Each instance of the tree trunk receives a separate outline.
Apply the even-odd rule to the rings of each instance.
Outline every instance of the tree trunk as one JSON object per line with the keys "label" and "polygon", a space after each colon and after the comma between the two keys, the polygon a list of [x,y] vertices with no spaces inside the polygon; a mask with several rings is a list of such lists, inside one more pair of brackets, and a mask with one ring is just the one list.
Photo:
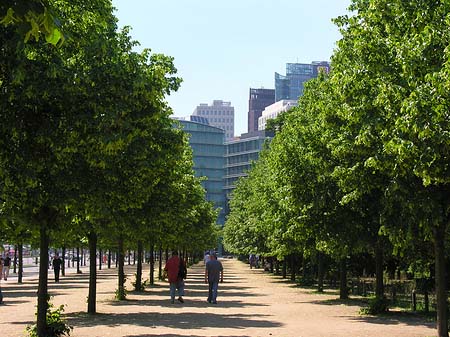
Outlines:
{"label": "tree trunk", "polygon": [[375,253],[376,273],[376,294],[375,294],[377,299],[383,299],[384,297],[383,273],[383,249],[381,240],[380,237],[377,241],[375,249]]}
{"label": "tree trunk", "polygon": [[150,285],[154,285],[154,275],[155,267],[154,250],[154,246],[153,243],[150,247],[150,281],[149,279]]}
{"label": "tree trunk", "polygon": [[61,269],[61,275],[64,276],[65,276],[65,262],[66,248],[64,245],[62,248],[62,253],[61,260],[62,258]]}
{"label": "tree trunk", "polygon": [[137,248],[138,248],[137,267],[136,272],[135,291],[141,291],[142,285],[142,257],[143,245],[141,239],[140,241],[139,239]]}
{"label": "tree trunk", "polygon": [[437,327],[438,337],[448,337],[448,317],[446,281],[445,260],[445,247],[444,243],[445,237],[445,224],[440,224],[433,230],[434,237],[435,259],[435,279],[437,314]]}
{"label": "tree trunk", "polygon": [[76,261],[77,267],[77,274],[80,274],[81,273],[80,266],[80,249],[78,246],[76,249],[77,257]]}
{"label": "tree trunk", "polygon": [[162,280],[162,248],[160,245],[159,252],[159,266],[158,279],[161,280]]}
{"label": "tree trunk", "polygon": [[295,281],[296,279],[296,266],[295,255],[293,254],[290,255],[290,259],[291,277],[291,281]]}
{"label": "tree trunk", "polygon": [[98,253],[99,259],[98,263],[99,265],[99,270],[102,270],[103,256],[103,252],[100,248],[99,251],[99,255]]}
{"label": "tree trunk", "polygon": [[49,242],[49,236],[46,222],[42,222],[40,225],[40,254],[39,271],[38,294],[37,322],[37,334],[39,337],[43,337],[47,336],[47,326],[46,317],[48,306],[48,272],[49,258],[48,254]]}
{"label": "tree trunk", "polygon": [[97,240],[97,236],[96,232],[92,230],[89,234],[88,238],[89,242],[89,252],[90,256],[89,269],[89,280],[88,303],[88,314],[96,314],[96,283],[97,279],[96,260]]}
{"label": "tree trunk", "polygon": [[348,295],[347,278],[347,262],[345,257],[341,259],[340,264],[340,299],[348,299]]}
{"label": "tree trunk", "polygon": [[120,237],[118,241],[118,258],[116,258],[116,265],[118,265],[118,292],[117,299],[120,300],[124,300],[126,296],[125,295],[125,289],[124,285],[125,281],[124,266],[124,241],[122,237]]}
{"label": "tree trunk", "polygon": [[14,250],[16,251],[14,251],[13,268],[13,273],[16,274],[17,272],[17,255],[18,245],[15,245]]}
{"label": "tree trunk", "polygon": [[107,266],[109,270],[111,267],[111,262],[112,256],[110,248],[108,251]]}
{"label": "tree trunk", "polygon": [[18,283],[20,283],[20,285],[23,281],[23,245],[24,244],[20,243],[18,245]]}
{"label": "tree trunk", "polygon": [[320,252],[317,253],[318,265],[318,292],[321,293],[324,291],[324,286],[323,288],[324,280],[324,271],[323,254]]}
{"label": "tree trunk", "polygon": [[282,264],[282,278],[285,279],[287,278],[287,257],[284,257]]}

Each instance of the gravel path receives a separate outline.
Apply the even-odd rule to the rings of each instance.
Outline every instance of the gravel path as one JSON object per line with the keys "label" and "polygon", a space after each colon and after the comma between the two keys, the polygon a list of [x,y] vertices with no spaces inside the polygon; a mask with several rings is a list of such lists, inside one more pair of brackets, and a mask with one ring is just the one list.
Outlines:
{"label": "gravel path", "polygon": [[[223,261],[225,282],[219,285],[218,305],[206,303],[207,287],[203,282],[203,264],[196,265],[188,270],[185,303],[170,304],[167,283],[161,282],[141,293],[129,292],[126,301],[118,302],[113,300],[116,283],[116,269],[99,271],[97,306],[97,316],[86,315],[88,278],[87,270],[82,274],[68,274],[59,284],[49,283],[49,289],[54,305],[67,304],[65,313],[74,329],[71,336],[78,337],[151,337],[155,336],[176,337],[186,336],[257,337],[271,336],[308,337],[427,337],[436,335],[435,324],[411,315],[401,314],[390,314],[381,318],[359,316],[357,302],[340,302],[335,294],[317,295],[306,289],[301,289],[278,277],[266,274],[259,270],[250,270],[247,265],[231,258]],[[26,326],[34,321],[37,284],[36,278],[25,278],[25,283],[20,285],[12,278],[2,284],[5,304],[0,306],[0,334],[6,337],[24,337]],[[128,275],[127,288],[132,289],[130,281],[134,276],[133,266],[125,266]]]}

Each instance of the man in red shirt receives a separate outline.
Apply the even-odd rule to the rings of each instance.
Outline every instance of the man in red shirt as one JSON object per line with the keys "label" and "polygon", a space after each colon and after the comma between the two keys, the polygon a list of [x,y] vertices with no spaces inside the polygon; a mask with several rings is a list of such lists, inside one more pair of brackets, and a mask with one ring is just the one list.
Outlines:
{"label": "man in red shirt", "polygon": [[168,275],[168,280],[170,284],[170,290],[171,302],[173,305],[175,298],[175,293],[178,289],[178,302],[185,303],[183,298],[184,294],[184,278],[186,278],[186,267],[183,261],[178,256],[178,252],[173,250],[171,258],[169,258],[164,268]]}

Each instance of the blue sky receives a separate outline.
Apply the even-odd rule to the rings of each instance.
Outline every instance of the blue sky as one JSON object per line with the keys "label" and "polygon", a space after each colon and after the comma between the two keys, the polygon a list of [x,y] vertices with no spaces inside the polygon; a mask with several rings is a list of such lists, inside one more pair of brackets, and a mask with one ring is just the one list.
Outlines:
{"label": "blue sky", "polygon": [[113,0],[120,27],[127,25],[132,27],[131,34],[134,39],[140,42],[142,48],[150,48],[153,52],[173,56],[178,75],[183,78],[181,89],[166,98],[177,116],[189,116],[199,103],[210,103],[217,99],[231,102],[235,109],[235,135],[247,132],[247,121],[249,88],[274,88],[274,71],[285,75],[285,65],[292,62],[309,63],[313,61],[328,61],[340,37],[337,27],[331,22],[332,18],[345,14],[351,0],[221,0]]}

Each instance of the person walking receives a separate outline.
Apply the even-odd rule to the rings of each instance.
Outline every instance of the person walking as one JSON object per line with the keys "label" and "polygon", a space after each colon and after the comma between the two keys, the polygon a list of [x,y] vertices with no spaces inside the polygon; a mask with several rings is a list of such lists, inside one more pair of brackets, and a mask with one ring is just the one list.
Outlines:
{"label": "person walking", "polygon": [[8,279],[11,263],[11,259],[8,253],[7,253],[3,261],[3,270],[1,274],[0,279],[2,276],[4,280],[7,281],[7,277]]}
{"label": "person walking", "polygon": [[183,298],[184,294],[184,279],[186,278],[187,272],[186,267],[182,259],[178,257],[178,252],[173,250],[171,258],[169,258],[164,268],[164,271],[167,272],[169,284],[170,284],[170,291],[171,303],[173,304],[175,300],[175,294],[177,290],[179,295],[178,300],[181,303],[185,303]]}
{"label": "person walking", "polygon": [[208,303],[217,304],[218,284],[220,280],[221,284],[223,281],[223,267],[221,262],[217,260],[217,255],[214,253],[210,253],[210,260],[206,263],[205,272],[205,283],[209,283],[208,300],[207,298]]}
{"label": "person walking", "polygon": [[62,261],[58,254],[55,254],[55,256],[53,259],[52,264],[54,271],[55,278],[55,282],[58,283],[59,281],[59,277]]}

